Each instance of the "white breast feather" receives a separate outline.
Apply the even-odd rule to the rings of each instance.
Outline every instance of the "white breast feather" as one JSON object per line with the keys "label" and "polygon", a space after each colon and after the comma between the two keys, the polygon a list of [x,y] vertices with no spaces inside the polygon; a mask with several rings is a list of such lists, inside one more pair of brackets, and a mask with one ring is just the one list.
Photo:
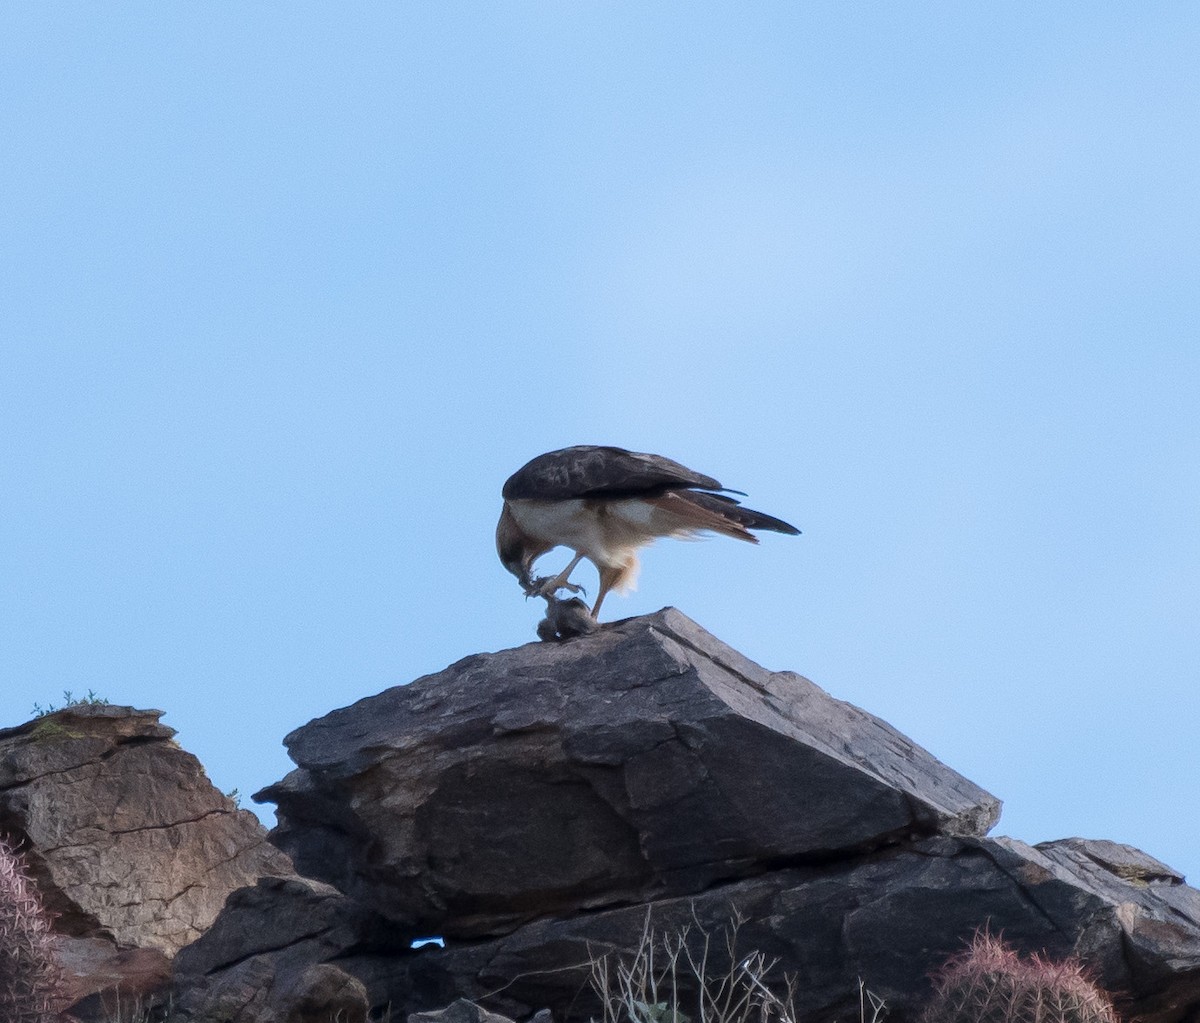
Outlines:
{"label": "white breast feather", "polygon": [[677,525],[664,523],[662,513],[648,502],[632,498],[607,503],[603,515],[580,499],[554,501],[510,500],[509,507],[520,528],[535,538],[573,549],[600,566],[612,568],[625,566],[631,570],[622,588],[631,588],[637,565],[636,552],[659,537],[676,533]]}

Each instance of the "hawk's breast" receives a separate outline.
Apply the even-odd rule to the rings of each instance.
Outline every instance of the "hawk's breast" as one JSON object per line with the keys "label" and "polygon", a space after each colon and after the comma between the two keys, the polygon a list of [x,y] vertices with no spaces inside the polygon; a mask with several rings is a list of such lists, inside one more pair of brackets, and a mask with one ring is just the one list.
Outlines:
{"label": "hawk's breast", "polygon": [[612,500],[573,499],[545,501],[533,499],[510,499],[507,506],[521,531],[542,542],[571,548],[603,567],[619,567],[627,565],[632,554],[664,533],[655,521],[657,510],[652,503],[635,498]]}

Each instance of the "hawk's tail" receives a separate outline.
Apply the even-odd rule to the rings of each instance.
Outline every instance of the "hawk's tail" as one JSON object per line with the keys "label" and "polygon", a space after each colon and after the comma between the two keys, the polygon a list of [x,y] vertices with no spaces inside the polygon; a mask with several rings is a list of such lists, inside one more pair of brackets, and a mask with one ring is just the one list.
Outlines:
{"label": "hawk's tail", "polygon": [[[712,530],[734,538],[756,543],[757,539],[749,530],[767,530],[793,535],[801,533],[798,529],[782,520],[758,511],[744,507],[735,499],[724,494],[692,490],[671,491],[670,496],[683,502],[693,510],[689,517],[697,528]],[[676,506],[675,510],[678,515],[683,510]]]}

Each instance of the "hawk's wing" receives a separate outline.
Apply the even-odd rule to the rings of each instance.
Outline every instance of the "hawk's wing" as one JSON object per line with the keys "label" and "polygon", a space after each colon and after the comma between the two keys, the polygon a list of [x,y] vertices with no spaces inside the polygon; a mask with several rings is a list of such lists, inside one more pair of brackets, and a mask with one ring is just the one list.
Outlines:
{"label": "hawk's wing", "polygon": [[[744,529],[763,529],[797,536],[800,531],[793,526],[777,518],[755,510],[743,507],[737,500],[721,493],[710,493],[690,490],[676,495],[690,504],[714,513],[721,518],[732,521]],[[752,535],[747,537],[739,534],[739,538],[757,541]]]}
{"label": "hawk's wing", "polygon": [[711,477],[697,473],[670,459],[656,455],[633,452],[618,447],[581,445],[550,452],[536,457],[510,477],[503,487],[502,495],[506,499],[562,500],[593,497],[615,498],[659,495],[671,489],[695,488],[714,491],[722,490],[720,483]]}

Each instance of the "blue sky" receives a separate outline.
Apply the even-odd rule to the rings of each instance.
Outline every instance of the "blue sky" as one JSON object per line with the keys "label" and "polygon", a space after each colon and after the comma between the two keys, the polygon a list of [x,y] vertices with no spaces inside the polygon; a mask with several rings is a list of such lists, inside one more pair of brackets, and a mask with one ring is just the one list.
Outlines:
{"label": "blue sky", "polygon": [[1006,802],[998,832],[1033,841],[1079,834],[1131,842],[1200,880],[1197,724],[1200,720],[1200,401],[1200,91],[1195,72],[1200,16],[1192,4],[841,4],[27,5],[0,15],[0,260],[0,573],[0,722],[14,725],[67,689],[160,709],[221,788],[252,792],[290,769],[280,739],[308,719],[466,656],[530,641],[539,612],[496,561],[492,536],[503,479],[536,453],[573,443],[611,443],[668,455],[749,493],[748,503],[798,524],[802,537],[660,545],[646,554],[639,592],[606,602],[608,619],[675,606],[763,665],[796,671],[889,721]]}

